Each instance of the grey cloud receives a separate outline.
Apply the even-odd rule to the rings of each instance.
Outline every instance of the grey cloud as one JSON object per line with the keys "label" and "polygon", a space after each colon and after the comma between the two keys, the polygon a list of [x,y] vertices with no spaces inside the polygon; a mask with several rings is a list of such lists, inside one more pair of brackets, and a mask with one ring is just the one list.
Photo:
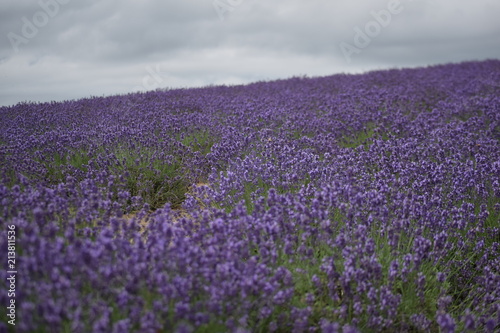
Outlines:
{"label": "grey cloud", "polygon": [[[183,87],[229,83],[243,83],[265,79],[285,78],[295,75],[326,75],[342,72],[355,72],[399,66],[414,66],[500,57],[500,23],[497,19],[500,8],[499,1],[479,0],[474,2],[462,0],[401,0],[402,13],[392,16],[390,22],[347,62],[339,46],[342,42],[354,45],[355,26],[363,30],[366,24],[374,19],[372,12],[386,9],[390,0],[363,1],[293,0],[264,1],[260,0],[243,0],[231,11],[225,13],[222,22],[213,5],[213,0],[166,1],[154,0],[134,1],[130,0],[72,1],[60,5],[57,14],[48,21],[28,43],[19,45],[19,52],[15,53],[7,36],[10,31],[22,36],[23,16],[32,21],[34,14],[42,10],[38,1],[5,0],[0,5],[0,105],[8,105],[24,100],[46,101],[127,92],[141,85],[148,73],[147,68],[160,67],[162,75],[158,87]],[[63,0],[40,0],[44,3]]]}

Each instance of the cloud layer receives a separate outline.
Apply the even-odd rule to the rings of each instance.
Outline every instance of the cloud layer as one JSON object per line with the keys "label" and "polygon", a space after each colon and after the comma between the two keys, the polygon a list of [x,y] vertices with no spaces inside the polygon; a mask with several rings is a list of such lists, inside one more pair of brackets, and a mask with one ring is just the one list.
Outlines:
{"label": "cloud layer", "polygon": [[[73,0],[43,0],[26,2],[7,0],[0,2],[0,105],[9,105],[23,101],[45,101],[70,99],[168,87],[189,87],[213,84],[235,84],[301,75],[317,76],[345,72],[359,72],[381,68],[416,66],[500,57],[500,2],[491,0],[399,0],[371,1],[283,0],[268,1],[256,0],[210,0],[168,1],[150,0],[135,1],[100,0],[79,1]],[[340,45],[349,45],[347,53]]]}

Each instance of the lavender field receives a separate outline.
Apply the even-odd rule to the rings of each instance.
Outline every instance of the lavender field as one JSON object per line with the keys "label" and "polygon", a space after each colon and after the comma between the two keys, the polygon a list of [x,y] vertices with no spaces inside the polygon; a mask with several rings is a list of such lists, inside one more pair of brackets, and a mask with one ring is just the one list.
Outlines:
{"label": "lavender field", "polygon": [[[150,92],[49,103],[24,103],[0,108],[0,246],[4,255],[0,277],[1,331],[10,332],[500,332],[500,60],[491,60],[413,69],[377,71],[361,75],[339,75],[317,78],[296,78],[238,86],[219,86]],[[9,296],[10,272],[15,268],[15,297]],[[15,298],[15,327],[7,308]],[[15,265],[7,266],[7,249],[15,254]],[[15,234],[15,243],[7,240]]]}

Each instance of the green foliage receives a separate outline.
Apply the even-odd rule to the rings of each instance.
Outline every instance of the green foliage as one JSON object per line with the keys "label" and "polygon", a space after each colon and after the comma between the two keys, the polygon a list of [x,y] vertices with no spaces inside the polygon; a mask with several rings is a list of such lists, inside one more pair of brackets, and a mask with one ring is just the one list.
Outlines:
{"label": "green foliage", "polygon": [[189,185],[180,158],[171,155],[159,154],[145,149],[140,151],[134,151],[127,149],[118,149],[114,152],[118,163],[116,167],[113,171],[117,176],[121,175],[125,175],[126,179],[126,189],[130,192],[131,196],[141,196],[150,206],[152,210],[160,208],[168,202],[175,208],[180,206],[184,200]]}
{"label": "green foliage", "polygon": [[355,148],[361,145],[366,145],[364,149],[368,150],[368,147],[371,142],[370,140],[374,136],[375,132],[375,123],[369,123],[360,131],[356,132],[351,135],[345,136],[338,141],[339,146],[346,148]]}
{"label": "green foliage", "polygon": [[45,176],[47,180],[51,183],[57,184],[63,182],[67,175],[75,175],[76,172],[84,173],[88,171],[88,163],[91,158],[88,153],[84,150],[76,150],[72,151],[69,151],[65,153],[60,153],[58,152],[54,153],[51,159],[46,160],[46,166],[47,172]]}
{"label": "green foliage", "polygon": [[190,147],[193,151],[197,151],[205,155],[211,151],[211,147],[216,143],[216,138],[207,130],[199,130],[187,135],[182,136],[184,137],[179,136],[180,142],[185,146]]}

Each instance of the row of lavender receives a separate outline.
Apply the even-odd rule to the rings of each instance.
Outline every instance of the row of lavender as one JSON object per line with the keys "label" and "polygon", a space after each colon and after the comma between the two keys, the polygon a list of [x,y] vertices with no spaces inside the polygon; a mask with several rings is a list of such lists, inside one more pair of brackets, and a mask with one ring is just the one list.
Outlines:
{"label": "row of lavender", "polygon": [[[500,327],[500,88],[500,61],[493,60],[417,69],[382,71],[359,75],[338,75],[315,79],[301,78],[239,86],[162,91],[43,104],[24,103],[0,109],[0,155],[1,249],[7,249],[7,226],[16,226],[16,329],[21,332],[168,332],[275,331],[279,332],[494,331]],[[0,284],[0,304],[8,304],[8,284]],[[2,315],[0,329],[13,328]],[[1,271],[0,280],[7,281],[6,269]]]}

